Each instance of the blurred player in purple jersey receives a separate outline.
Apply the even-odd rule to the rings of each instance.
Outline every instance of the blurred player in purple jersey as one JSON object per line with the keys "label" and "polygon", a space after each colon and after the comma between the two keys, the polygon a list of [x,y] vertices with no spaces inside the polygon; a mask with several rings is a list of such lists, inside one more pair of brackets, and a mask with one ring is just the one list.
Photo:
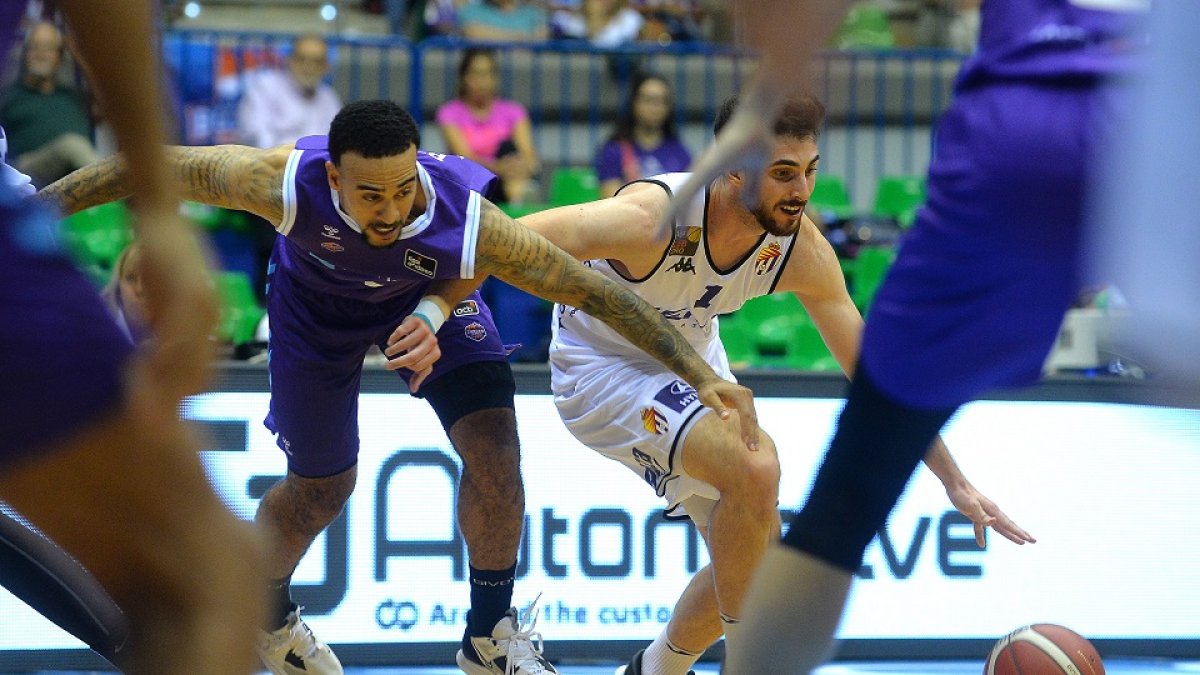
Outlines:
{"label": "blurred player in purple jersey", "polygon": [[[3,518],[4,551],[21,550],[28,566],[65,582],[74,572],[45,561],[64,561],[49,539],[87,569],[123,611],[90,617],[109,628],[109,657],[127,673],[251,673],[254,659],[252,632],[262,612],[261,550],[251,533],[228,512],[212,492],[197,455],[198,444],[177,416],[180,398],[203,387],[212,350],[208,338],[217,313],[198,244],[178,215],[177,198],[161,148],[165,139],[148,1],[102,2],[62,0],[56,4],[66,15],[100,101],[128,158],[128,191],[136,195],[137,229],[146,267],[148,301],[155,314],[153,343],[137,353],[113,320],[88,278],[76,270],[56,235],[56,220],[41,205],[18,196],[20,180],[7,173],[0,187],[0,477],[0,497],[20,516]],[[0,3],[0,53],[5,53],[26,3]],[[128,637],[118,645],[110,641],[125,620]],[[113,34],[126,38],[121,50],[112,48]]]}
{"label": "blurred player in purple jersey", "polygon": [[[267,630],[261,634],[260,657],[274,673],[342,673],[337,657],[307,629],[288,593],[291,573],[316,536],[337,517],[354,488],[358,450],[357,401],[363,358],[373,345],[379,346],[416,395],[429,400],[463,462],[457,514],[469,553],[471,609],[457,664],[469,675],[554,673],[529,625],[521,625],[511,604],[517,554],[524,518],[524,496],[513,405],[515,385],[489,309],[473,290],[488,274],[549,300],[586,308],[697,388],[701,400],[727,417],[736,407],[747,445],[756,446],[757,428],[748,390],[721,379],[655,310],[503,214],[484,197],[494,189],[496,176],[465,158],[420,152],[416,125],[406,111],[390,101],[365,101],[347,105],[333,121],[328,136],[312,136],[272,149],[226,146],[175,148],[169,151],[181,192],[190,200],[253,212],[273,224],[280,233],[273,256],[269,290],[271,406],[266,422],[288,457],[288,475],[265,494],[256,517],[276,536],[269,570],[275,601]],[[42,191],[69,212],[123,196],[127,191],[122,159],[114,157],[78,171]]]}
{"label": "blurred player in purple jersey", "polygon": [[[730,646],[725,673],[808,673],[828,657],[855,570],[932,439],[958,407],[991,388],[1029,384],[1037,379],[1065,312],[1077,292],[1086,186],[1095,152],[1129,103],[1113,80],[1136,67],[1133,3],[1128,0],[1008,0],[983,3],[979,49],[960,72],[953,105],[940,121],[929,176],[928,199],[872,307],[846,406],[808,499],[779,546],[765,556],[746,599],[743,640]],[[811,58],[835,27],[849,2],[831,0],[807,3],[773,2],[796,15],[797,23],[771,18],[779,30],[801,26],[801,42],[790,35],[768,43],[767,66],[790,63],[796,75],[782,82],[804,83]],[[709,153],[705,171],[745,165],[746,150],[758,147],[764,128],[761,120],[743,116]],[[773,77],[758,77],[750,87],[750,98],[763,107],[776,106]]]}

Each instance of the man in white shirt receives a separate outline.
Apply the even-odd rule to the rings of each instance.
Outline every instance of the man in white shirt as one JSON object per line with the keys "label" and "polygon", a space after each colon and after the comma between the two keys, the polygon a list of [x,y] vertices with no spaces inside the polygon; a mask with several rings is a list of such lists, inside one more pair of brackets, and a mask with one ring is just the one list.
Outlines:
{"label": "man in white shirt", "polygon": [[328,48],[322,37],[310,34],[298,37],[293,44],[286,71],[266,69],[248,74],[244,93],[238,109],[238,125],[244,144],[265,148],[292,142],[303,136],[326,133],[333,118],[342,107],[342,101],[334,89],[323,81],[329,71]]}

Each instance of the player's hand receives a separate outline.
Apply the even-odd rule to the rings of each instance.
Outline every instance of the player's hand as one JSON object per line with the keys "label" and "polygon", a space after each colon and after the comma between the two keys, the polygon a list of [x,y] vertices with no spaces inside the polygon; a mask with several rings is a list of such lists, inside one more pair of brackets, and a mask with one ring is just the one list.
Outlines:
{"label": "player's hand", "polygon": [[758,436],[759,428],[751,390],[743,386],[721,379],[716,379],[711,383],[698,388],[697,392],[700,402],[715,411],[721,419],[726,420],[730,418],[732,411],[736,411],[738,415],[744,443],[752,451],[758,451]]}
{"label": "player's hand", "polygon": [[137,213],[137,217],[146,224],[139,229],[138,237],[147,299],[147,312],[153,337],[140,364],[162,402],[174,406],[183,397],[201,392],[208,380],[217,344],[211,339],[218,320],[218,306],[203,247],[190,225],[185,222],[174,208],[163,207]]}
{"label": "player's hand", "polygon": [[420,385],[430,373],[434,364],[441,356],[439,344],[428,323],[417,316],[408,315],[388,338],[388,346],[383,353],[390,358],[384,367],[389,370],[398,370],[404,368],[411,370],[413,374],[409,381],[409,389],[414,392],[418,390]]}
{"label": "player's hand", "polygon": [[675,192],[664,221],[672,224],[682,210],[717,177],[728,171],[740,171],[743,175],[742,199],[752,209],[758,197],[760,175],[774,146],[774,120],[783,101],[782,97],[756,81],[749,85],[739,98],[738,106],[715,140],[692,165],[690,177]]}
{"label": "player's hand", "polygon": [[1019,545],[1027,543],[1036,543],[1036,539],[1010,519],[996,504],[969,484],[947,489],[947,494],[954,507],[973,522],[978,546],[982,548],[986,545],[985,532],[989,526],[999,534]]}

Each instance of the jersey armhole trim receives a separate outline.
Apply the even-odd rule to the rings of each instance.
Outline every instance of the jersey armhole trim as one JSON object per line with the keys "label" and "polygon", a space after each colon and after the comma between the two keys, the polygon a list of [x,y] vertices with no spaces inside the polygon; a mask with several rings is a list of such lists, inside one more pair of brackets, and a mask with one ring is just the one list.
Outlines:
{"label": "jersey armhole trim", "polygon": [[[631,278],[622,272],[613,262],[619,262],[611,259],[606,260],[613,272],[626,281],[633,283],[642,283],[648,280],[660,269],[667,258],[671,247],[675,241],[673,235],[664,248],[660,259],[648,273],[642,277],[637,279]],[[667,194],[669,200],[674,198],[672,190],[665,182],[651,179],[639,179],[630,182],[620,187],[614,195],[618,194],[628,186],[638,183],[648,183],[657,185],[663,189]],[[619,268],[625,268],[622,262]]]}
{"label": "jersey armhole trim", "polygon": [[282,235],[287,236],[294,226],[297,214],[298,195],[296,185],[298,167],[304,150],[294,149],[289,155],[285,167],[282,180],[283,215],[280,223],[276,230]]}

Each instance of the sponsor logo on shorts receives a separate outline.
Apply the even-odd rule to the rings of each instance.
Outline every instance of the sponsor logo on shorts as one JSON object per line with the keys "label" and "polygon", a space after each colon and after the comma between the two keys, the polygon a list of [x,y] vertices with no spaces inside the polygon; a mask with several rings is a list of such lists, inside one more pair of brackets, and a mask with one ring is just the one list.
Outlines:
{"label": "sponsor logo on shorts", "polygon": [[344,251],[344,247],[337,243],[333,242],[322,242],[321,247],[331,252],[335,253]]}
{"label": "sponsor logo on shorts", "polygon": [[647,431],[660,435],[667,433],[668,429],[668,424],[664,415],[654,407],[652,406],[643,409],[641,415],[643,424]]}
{"label": "sponsor logo on shorts", "polygon": [[480,343],[487,335],[486,328],[481,324],[477,322],[472,322],[465,327],[464,332],[467,338]]}
{"label": "sponsor logo on shorts", "polygon": [[667,474],[667,470],[652,457],[634,446],[632,453],[635,461],[644,469],[643,478],[656,492],[660,496],[665,495],[665,483],[664,478]]}
{"label": "sponsor logo on shorts", "polygon": [[695,389],[680,380],[676,380],[655,393],[654,400],[675,411],[681,413],[699,398]]}
{"label": "sponsor logo on shorts", "polygon": [[453,315],[459,317],[473,315],[478,315],[480,312],[478,302],[474,300],[466,300],[459,303],[453,310]]}
{"label": "sponsor logo on shorts", "polygon": [[372,288],[381,288],[384,284],[374,281],[368,280],[363,282],[365,286]]}
{"label": "sponsor logo on shorts", "polygon": [[755,271],[757,275],[763,275],[771,271],[778,262],[782,255],[781,248],[778,242],[772,242],[767,246],[760,250],[756,257],[755,264]]}
{"label": "sponsor logo on shorts", "polygon": [[406,268],[428,278],[434,278],[436,274],[437,262],[434,258],[408,248],[405,253],[404,262]]}

